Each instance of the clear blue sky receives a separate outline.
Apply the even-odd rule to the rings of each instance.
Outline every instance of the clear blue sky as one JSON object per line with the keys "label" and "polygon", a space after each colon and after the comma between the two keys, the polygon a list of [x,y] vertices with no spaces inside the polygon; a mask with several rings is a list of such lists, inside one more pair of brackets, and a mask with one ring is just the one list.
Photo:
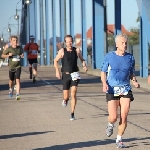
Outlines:
{"label": "clear blue sky", "polygon": [[[20,13],[21,15],[21,10],[20,12],[22,1],[18,0],[0,0],[0,37],[2,33],[3,30],[4,38],[7,39],[9,38],[9,35],[7,31],[8,23],[10,24],[14,24],[10,26],[11,28],[11,33],[13,34],[17,34],[18,28],[17,23],[18,25],[17,21],[14,18],[14,17],[16,13],[16,5],[18,10],[19,8],[18,13],[21,19]],[[6,28],[6,29],[3,28],[7,27]]]}
{"label": "clear blue sky", "polygon": [[[130,30],[130,28],[134,27],[138,27],[138,22],[137,24],[136,20],[138,16],[138,8],[136,0],[121,0],[121,5],[122,13],[121,15],[122,19],[122,23],[125,27],[126,29]],[[107,23],[110,24],[114,24],[114,0],[107,0]],[[81,31],[80,24],[78,21],[80,17],[80,13],[78,12],[81,12],[80,7],[80,1],[82,0],[75,0],[75,10],[74,10],[76,15],[74,16],[75,18],[75,23],[76,21],[75,27],[75,31],[79,32]],[[92,9],[90,9],[92,5],[92,0],[88,0],[86,1],[87,7],[86,5],[87,19],[87,29],[89,29],[91,27],[92,23]]]}
{"label": "clear blue sky", "polygon": [[[126,29],[130,30],[130,28],[138,27],[139,24],[136,21],[136,20],[138,16],[138,12],[139,12],[136,0],[121,0],[122,4],[121,2],[122,15],[121,13],[122,21],[122,23],[125,27]],[[113,23],[114,25],[114,5],[113,0],[107,0],[108,8],[108,24],[112,24]]]}
{"label": "clear blue sky", "polygon": [[[1,34],[3,29],[8,26],[8,22],[11,24],[17,24],[17,22],[13,17],[14,14],[15,16],[16,7],[17,5],[17,9],[21,9],[21,1],[19,0],[0,0],[0,36]],[[122,23],[125,27],[128,30],[133,27],[138,27],[139,24],[135,22],[138,16],[138,9],[137,5],[136,0],[121,0],[122,4]],[[80,4],[81,0],[74,0],[75,9],[75,13],[74,17],[75,21],[75,33],[80,33],[81,31],[81,22],[80,24],[81,15]],[[114,24],[114,0],[107,0],[107,6],[108,24]],[[87,30],[91,27],[92,23],[92,10],[91,8],[92,0],[88,0],[86,1],[87,23]],[[14,34],[17,34],[17,25],[11,25],[12,32],[10,33]],[[5,40],[7,38],[8,40],[9,35],[7,31],[7,29],[6,28],[3,32]],[[59,22],[59,11],[56,19],[57,25]],[[60,32],[58,28],[57,31],[57,36],[59,36]],[[56,0],[56,4],[58,4],[59,0]],[[20,10],[19,10],[18,11],[19,16],[21,12]],[[18,6],[17,4],[18,2]],[[21,16],[20,17],[21,19]],[[69,31],[69,28],[68,29]]]}

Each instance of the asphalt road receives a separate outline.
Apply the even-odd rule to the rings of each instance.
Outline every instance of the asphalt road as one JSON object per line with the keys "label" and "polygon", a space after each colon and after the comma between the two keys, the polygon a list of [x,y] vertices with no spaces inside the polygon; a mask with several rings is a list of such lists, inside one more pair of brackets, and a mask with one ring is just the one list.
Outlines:
{"label": "asphalt road", "polygon": [[[62,98],[62,89],[61,80],[55,79],[55,72],[53,67],[38,67],[38,75],[37,82],[33,83],[29,78],[28,69],[27,67],[22,68],[21,83],[21,100],[16,102],[15,97],[9,99],[8,92],[8,67],[1,67],[0,70],[0,121],[0,150],[116,150],[115,140],[117,132],[118,122],[116,122],[113,135],[108,138],[105,134],[105,130],[107,123],[107,118],[108,114],[107,109],[107,104],[105,100],[105,93],[102,92],[102,85],[98,76],[90,75],[86,73],[81,73],[82,78],[78,88],[78,95],[77,93],[78,100],[75,114],[76,120],[70,122],[70,100],[67,107],[65,108],[61,106]],[[150,150],[150,103],[149,105],[150,97],[150,90],[143,88],[139,89],[133,88],[135,100],[131,103],[131,107],[128,119],[128,126],[123,137],[123,141],[126,146],[126,149],[133,150]],[[141,79],[141,83],[145,81]]]}

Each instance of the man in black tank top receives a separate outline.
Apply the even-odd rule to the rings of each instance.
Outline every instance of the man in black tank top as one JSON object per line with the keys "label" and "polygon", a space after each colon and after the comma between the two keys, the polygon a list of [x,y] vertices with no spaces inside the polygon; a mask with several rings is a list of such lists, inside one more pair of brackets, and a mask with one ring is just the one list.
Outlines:
{"label": "man in black tank top", "polygon": [[[77,100],[76,94],[77,90],[77,87],[80,80],[80,76],[78,72],[79,70],[77,64],[77,60],[79,57],[82,63],[83,68],[86,72],[88,70],[85,62],[82,56],[81,52],[79,48],[72,47],[73,39],[71,35],[66,35],[64,39],[65,40],[66,48],[62,48],[59,50],[57,55],[55,59],[54,60],[54,66],[56,70],[56,77],[59,79],[63,78],[62,79],[63,89],[63,99],[62,104],[65,108],[67,106],[69,98],[69,90],[71,86],[71,116],[70,120],[74,120],[75,119],[74,114],[76,104]],[[62,61],[62,68],[61,66],[62,77],[61,76],[58,65],[58,61],[61,59]]]}

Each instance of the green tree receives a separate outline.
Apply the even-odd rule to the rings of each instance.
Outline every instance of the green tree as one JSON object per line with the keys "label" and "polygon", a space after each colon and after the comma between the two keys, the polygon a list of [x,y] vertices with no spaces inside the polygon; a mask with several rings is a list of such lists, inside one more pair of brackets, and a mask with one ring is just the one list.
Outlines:
{"label": "green tree", "polygon": [[133,34],[129,35],[128,36],[129,39],[128,42],[130,45],[135,45],[139,44],[139,29],[135,28],[131,28],[133,29],[130,29],[130,32]]}
{"label": "green tree", "polygon": [[112,34],[108,34],[107,37],[108,42],[108,46],[114,46],[115,44],[114,35]]}

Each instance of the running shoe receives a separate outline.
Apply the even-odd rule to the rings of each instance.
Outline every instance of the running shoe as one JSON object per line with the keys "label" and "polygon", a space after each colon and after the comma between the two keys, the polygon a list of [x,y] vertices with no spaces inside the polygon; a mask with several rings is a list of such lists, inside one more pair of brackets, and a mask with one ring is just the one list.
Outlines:
{"label": "running shoe", "polygon": [[125,146],[122,141],[116,141],[117,148],[125,148]]}
{"label": "running shoe", "polygon": [[16,94],[16,100],[20,100],[20,95],[18,94]]}
{"label": "running shoe", "polygon": [[9,97],[12,98],[13,96],[13,90],[11,89],[9,89]]}
{"label": "running shoe", "polygon": [[68,102],[68,100],[63,100],[62,102],[62,106],[65,107],[67,106]]}
{"label": "running shoe", "polygon": [[74,113],[71,113],[71,118],[70,119],[71,121],[75,120]]}
{"label": "running shoe", "polygon": [[33,78],[33,83],[37,82],[36,81],[36,78],[34,76]]}
{"label": "running shoe", "polygon": [[108,124],[108,126],[106,128],[106,134],[109,138],[113,133],[113,127],[115,127]]}

